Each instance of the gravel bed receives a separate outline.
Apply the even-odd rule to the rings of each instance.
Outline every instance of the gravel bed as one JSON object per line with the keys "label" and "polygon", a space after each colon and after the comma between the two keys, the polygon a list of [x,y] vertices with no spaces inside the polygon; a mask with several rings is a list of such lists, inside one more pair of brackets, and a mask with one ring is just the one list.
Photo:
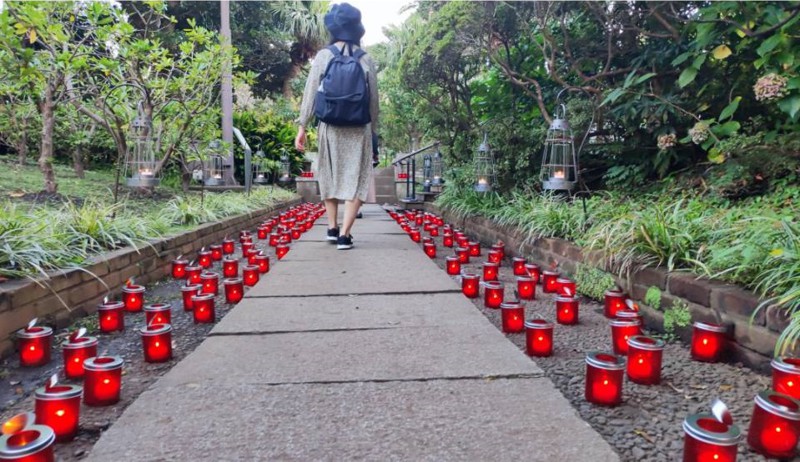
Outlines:
{"label": "gravel bed", "polygon": [[[555,324],[553,356],[545,358],[531,358],[569,401],[583,419],[587,422],[617,451],[622,461],[641,461],[664,462],[681,460],[683,452],[683,437],[682,422],[689,413],[710,412],[711,402],[716,398],[723,400],[729,408],[743,435],[738,449],[740,462],[767,460],[749,449],[745,441],[755,394],[771,386],[771,378],[738,364],[716,363],[712,364],[691,361],[688,346],[678,342],[667,343],[663,355],[662,380],[661,385],[649,386],[635,384],[626,378],[623,387],[623,404],[612,408],[589,404],[584,397],[586,353],[592,351],[613,352],[610,328],[604,315],[602,303],[580,296],[579,324],[571,326],[560,325],[555,323],[555,294],[544,294],[539,284],[536,288],[536,300],[525,301],[526,319],[543,318]],[[512,271],[510,259],[506,259],[501,266],[499,280],[505,284],[506,299],[512,299],[517,280]],[[497,328],[501,329],[500,309],[485,309],[482,296],[471,301]],[[487,249],[483,248],[483,256],[472,258],[470,264],[463,265],[461,270],[482,275],[482,263],[486,261]],[[437,257],[434,261],[444,270],[445,256],[454,255],[453,250],[442,245],[441,238],[434,238],[437,244]],[[525,347],[525,333],[505,334],[509,340],[524,351]],[[659,335],[645,330],[645,334]]]}
{"label": "gravel bed", "polygon": [[[172,327],[173,359],[167,362],[154,364],[144,362],[141,337],[138,330],[145,325],[145,312],[125,313],[125,331],[111,334],[99,333],[96,315],[88,316],[77,321],[70,327],[56,331],[53,339],[52,360],[48,365],[35,368],[20,368],[17,355],[4,359],[0,376],[0,423],[19,413],[34,411],[34,390],[43,385],[52,374],[59,373],[60,382],[80,385],[81,381],[63,379],[63,360],[60,345],[66,337],[80,326],[87,327],[88,335],[98,337],[98,354],[119,355],[124,359],[121,399],[116,405],[101,407],[81,406],[79,433],[73,441],[56,445],[56,454],[58,462],[68,462],[80,460],[86,457],[103,432],[110,427],[129,405],[154,382],[195,349],[207,336],[215,324],[194,324],[192,312],[184,311],[180,288],[185,281],[175,281],[170,277],[146,285],[145,304],[161,302],[172,304]],[[224,293],[221,262],[215,262],[210,270],[220,274],[219,294],[215,299],[216,321],[221,320],[233,306],[226,303]],[[264,242],[254,238],[255,245],[270,256],[270,264],[275,265],[277,261],[273,250]],[[234,256],[241,257],[241,249],[237,240]],[[246,263],[245,259],[239,259],[240,270]],[[169,402],[170,396],[164,396],[165,401]]]}

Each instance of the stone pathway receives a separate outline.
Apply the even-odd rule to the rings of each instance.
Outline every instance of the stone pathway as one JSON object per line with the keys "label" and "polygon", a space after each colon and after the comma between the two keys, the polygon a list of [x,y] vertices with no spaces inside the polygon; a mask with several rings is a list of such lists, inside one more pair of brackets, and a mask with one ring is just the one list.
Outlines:
{"label": "stone pathway", "polygon": [[378,206],[366,206],[354,230],[356,249],[340,252],[324,240],[324,219],[292,247],[291,251],[214,329],[207,340],[138,398],[100,439],[88,458],[93,461],[224,460],[449,460],[618,461],[618,457],[606,442],[586,424],[531,360],[512,344],[460,293],[459,287],[422,252]]}

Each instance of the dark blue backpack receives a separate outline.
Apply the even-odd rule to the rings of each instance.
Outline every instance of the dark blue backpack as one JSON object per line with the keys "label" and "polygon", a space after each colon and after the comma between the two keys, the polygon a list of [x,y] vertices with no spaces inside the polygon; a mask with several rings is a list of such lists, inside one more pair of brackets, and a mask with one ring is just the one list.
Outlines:
{"label": "dark blue backpack", "polygon": [[318,120],[330,125],[347,126],[358,126],[365,125],[371,121],[369,109],[370,97],[366,75],[359,61],[366,53],[360,49],[351,52],[352,57],[345,55],[334,45],[327,47],[334,55],[328,65],[317,92],[315,103],[315,114]]}

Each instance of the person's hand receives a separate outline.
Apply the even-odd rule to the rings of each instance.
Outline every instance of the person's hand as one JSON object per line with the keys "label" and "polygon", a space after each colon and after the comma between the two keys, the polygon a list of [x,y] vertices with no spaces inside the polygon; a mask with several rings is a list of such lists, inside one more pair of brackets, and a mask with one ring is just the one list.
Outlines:
{"label": "person's hand", "polygon": [[298,130],[298,133],[295,139],[295,147],[298,151],[303,152],[305,151],[306,137],[306,133],[305,128],[301,126]]}

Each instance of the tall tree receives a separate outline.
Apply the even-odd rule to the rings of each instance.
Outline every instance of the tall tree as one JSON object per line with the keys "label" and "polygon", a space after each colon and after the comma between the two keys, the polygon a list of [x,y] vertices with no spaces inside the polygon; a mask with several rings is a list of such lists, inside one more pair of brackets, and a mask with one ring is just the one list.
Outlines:
{"label": "tall tree", "polygon": [[324,16],[328,9],[329,1],[314,1],[288,0],[290,1],[271,2],[270,7],[275,15],[284,26],[286,31],[294,37],[290,50],[291,67],[288,73],[283,76],[282,94],[288,99],[293,98],[292,80],[298,76],[309,61],[324,44],[327,33],[324,24]]}

